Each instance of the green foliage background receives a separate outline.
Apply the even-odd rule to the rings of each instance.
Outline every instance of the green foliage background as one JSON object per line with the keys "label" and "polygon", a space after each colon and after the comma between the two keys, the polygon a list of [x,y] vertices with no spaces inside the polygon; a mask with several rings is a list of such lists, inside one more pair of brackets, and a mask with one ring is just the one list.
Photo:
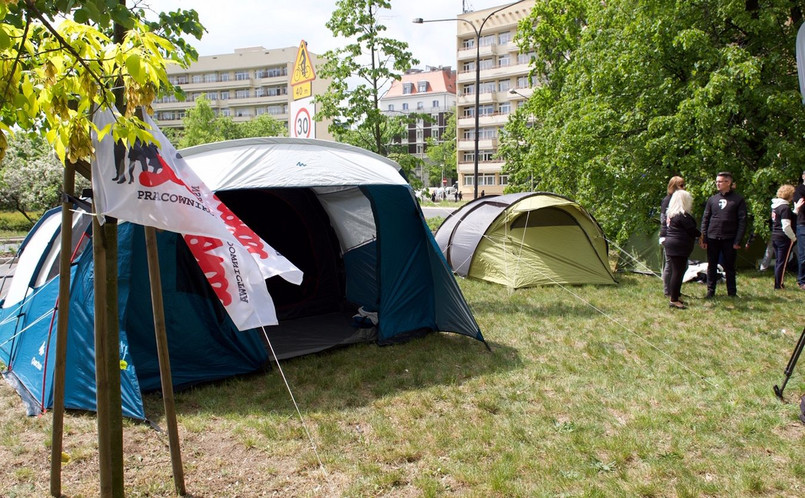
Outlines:
{"label": "green foliage background", "polygon": [[715,191],[713,179],[718,171],[733,171],[739,191],[746,196],[756,232],[765,233],[770,201],[780,183],[796,183],[805,162],[805,114],[798,88],[795,54],[795,35],[802,19],[802,1],[773,0],[615,0],[602,3],[594,0],[539,0],[530,17],[521,22],[518,36],[522,51],[533,52],[534,74],[542,84],[506,127],[500,153],[507,161],[510,190],[528,190],[532,176],[538,188],[574,197],[594,214],[610,237],[622,240],[632,232],[656,230],[656,211],[671,175],[682,175],[697,203],[695,214],[700,216],[705,199]]}

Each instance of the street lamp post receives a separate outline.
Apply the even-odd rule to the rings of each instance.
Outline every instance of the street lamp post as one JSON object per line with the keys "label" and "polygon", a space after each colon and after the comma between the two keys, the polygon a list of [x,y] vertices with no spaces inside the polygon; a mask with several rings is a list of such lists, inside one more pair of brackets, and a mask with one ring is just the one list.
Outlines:
{"label": "street lamp post", "polygon": [[495,14],[510,7],[526,0],[520,0],[503,6],[493,11],[486,16],[477,28],[473,23],[465,19],[459,18],[426,20],[422,18],[415,18],[412,22],[416,24],[435,22],[461,21],[466,23],[473,29],[475,36],[476,55],[475,64],[475,98],[474,121],[474,168],[473,172],[474,182],[474,199],[478,199],[478,181],[479,159],[479,118],[480,96],[480,45],[482,29],[487,21]]}

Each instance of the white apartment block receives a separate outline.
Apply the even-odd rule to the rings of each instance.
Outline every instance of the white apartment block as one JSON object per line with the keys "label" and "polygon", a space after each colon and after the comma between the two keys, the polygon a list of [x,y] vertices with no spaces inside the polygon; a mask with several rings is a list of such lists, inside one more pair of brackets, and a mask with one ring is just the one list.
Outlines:
{"label": "white apartment block", "polygon": [[[529,14],[535,4],[535,0],[528,0],[502,10],[489,17],[499,6],[483,10],[461,14],[458,18],[469,22],[477,29],[488,16],[477,38],[476,31],[467,22],[457,21],[457,165],[459,187],[465,199],[471,199],[474,192],[475,118],[476,92],[479,98],[478,149],[478,193],[488,195],[502,194],[507,182],[507,176],[501,173],[504,162],[496,157],[499,133],[508,120],[509,116],[533,91],[533,85],[528,74],[531,54],[520,52],[514,41],[518,22]],[[479,59],[480,87],[476,89],[476,59]]]}
{"label": "white apartment block", "polygon": [[[428,138],[440,143],[450,114],[454,111],[456,102],[456,71],[448,67],[428,67],[424,70],[412,69],[406,72],[399,81],[394,81],[389,89],[379,100],[380,111],[388,115],[416,113],[429,116],[429,118],[420,118],[409,124],[406,135],[398,138],[400,144],[406,147],[408,153],[427,161],[426,149]],[[426,186],[428,184],[428,174],[420,169],[417,174]]]}
{"label": "white apartment block", "polygon": [[[263,114],[268,114],[288,126],[292,98],[291,77],[299,47],[268,49],[262,47],[236,48],[234,53],[199,57],[187,70],[174,64],[168,67],[168,78],[173,84],[182,88],[186,95],[186,101],[178,101],[173,95],[164,97],[154,102],[155,118],[161,127],[182,127],[185,113],[195,106],[195,100],[205,94],[217,116],[230,116],[236,122],[248,121]],[[327,121],[316,122],[316,138],[333,140],[327,129]],[[311,83],[313,96],[325,92],[329,82],[318,78]],[[308,52],[315,69],[320,61],[318,55]]]}

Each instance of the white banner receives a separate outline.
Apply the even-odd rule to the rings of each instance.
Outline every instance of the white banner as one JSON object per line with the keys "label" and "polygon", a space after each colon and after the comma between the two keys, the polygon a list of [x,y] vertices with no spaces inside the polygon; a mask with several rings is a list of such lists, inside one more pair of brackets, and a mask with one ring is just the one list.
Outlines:
{"label": "white banner", "polygon": [[[94,204],[97,213],[140,224],[183,234],[186,241],[217,295],[240,330],[278,323],[274,307],[263,280],[276,275],[298,285],[302,280],[302,272],[266,243],[222,203],[200,180],[147,115],[144,121],[152,127],[151,132],[160,145],[136,143],[126,151],[120,151],[126,156],[119,164],[115,164],[115,149],[123,146],[114,143],[110,130],[100,142],[93,133],[96,154],[92,166]],[[96,113],[95,124],[101,131],[115,122],[114,114],[107,110]]]}

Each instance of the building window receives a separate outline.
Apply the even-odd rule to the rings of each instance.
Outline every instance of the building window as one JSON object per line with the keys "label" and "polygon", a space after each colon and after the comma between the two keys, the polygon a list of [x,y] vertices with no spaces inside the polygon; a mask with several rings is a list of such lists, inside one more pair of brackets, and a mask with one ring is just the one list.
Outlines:
{"label": "building window", "polygon": [[493,174],[481,174],[483,175],[479,175],[479,186],[494,186],[495,184],[495,175]]}
{"label": "building window", "polygon": [[472,175],[464,175],[463,178],[463,185],[466,186],[474,186],[474,176]]}
{"label": "building window", "polygon": [[256,88],[255,91],[255,97],[262,97],[266,95],[266,89],[262,88]]}
{"label": "building window", "polygon": [[473,162],[474,160],[474,152],[464,152],[463,155],[463,162]]}
{"label": "building window", "polygon": [[239,71],[235,72],[235,79],[239,81],[245,80],[249,80],[250,79],[249,74],[250,73],[242,71]]}
{"label": "building window", "polygon": [[479,106],[479,116],[493,115],[494,113],[494,105],[492,104],[487,104]]}
{"label": "building window", "polygon": [[480,61],[480,69],[483,70],[493,69],[495,67],[494,64],[494,60],[492,59],[484,59]]}
{"label": "building window", "polygon": [[468,140],[474,139],[475,133],[474,134],[474,129],[470,128],[471,129],[465,129],[463,132],[463,139]]}
{"label": "building window", "polygon": [[249,98],[250,91],[248,89],[244,89],[242,90],[236,90],[235,94],[235,98],[238,99],[242,99]]}
{"label": "building window", "polygon": [[518,54],[517,59],[518,64],[526,64],[530,63],[531,59],[535,57],[537,53],[533,52],[529,52],[529,53],[522,54]]}
{"label": "building window", "polygon": [[480,43],[479,43],[481,47],[490,46],[494,45],[496,40],[496,36],[493,33],[492,35],[488,35],[480,37]]}
{"label": "building window", "polygon": [[470,38],[468,39],[462,40],[462,49],[466,49],[475,48],[475,40],[474,38]]}
{"label": "building window", "polygon": [[510,114],[511,112],[511,104],[510,102],[507,102],[499,104],[499,107],[498,112],[501,114]]}
{"label": "building window", "polygon": [[[493,160],[495,154],[495,150],[482,150],[480,151],[479,152],[479,161],[489,161]],[[494,175],[491,175],[493,179],[491,185],[494,185]]]}
{"label": "building window", "polygon": [[201,75],[193,75],[192,78],[192,83],[196,84],[198,83],[202,83],[203,81],[203,76]]}
{"label": "building window", "polygon": [[462,117],[473,117],[474,115],[474,107],[467,107],[463,109]]}
{"label": "building window", "polygon": [[413,83],[403,83],[403,94],[412,94],[413,92]]}
{"label": "building window", "polygon": [[421,81],[417,83],[417,91],[421,93],[426,92],[427,92],[428,88],[428,82],[426,81]]}
{"label": "building window", "polygon": [[502,45],[509,43],[512,39],[512,34],[513,33],[509,32],[498,33],[498,43]]}
{"label": "building window", "polygon": [[500,80],[498,83],[498,91],[501,92],[507,92],[510,88],[510,80]]}
{"label": "building window", "polygon": [[503,186],[507,185],[508,183],[508,175],[500,175],[499,180],[500,180],[499,184]]}
{"label": "building window", "polygon": [[432,108],[439,108],[439,100],[433,100],[432,103]]}
{"label": "building window", "polygon": [[501,67],[505,67],[510,65],[510,56],[507,54],[498,57],[498,66]]}
{"label": "building window", "polygon": [[409,103],[403,103],[402,105],[402,109],[403,111],[407,111],[409,109],[408,104]]}
{"label": "building window", "polygon": [[496,88],[496,86],[495,82],[482,82],[480,88],[480,93],[482,94],[491,93],[495,92]]}
{"label": "building window", "polygon": [[220,94],[220,100],[228,100],[230,97],[229,91],[221,91]]}
{"label": "building window", "polygon": [[226,117],[232,116],[231,115],[231,111],[229,108],[225,108],[220,110],[220,115]]}
{"label": "building window", "polygon": [[222,82],[229,81],[230,79],[230,74],[228,73],[221,73],[220,76],[220,81]]}
{"label": "building window", "polygon": [[424,108],[424,103],[420,101],[418,102],[417,103],[417,110],[423,110]]}
{"label": "building window", "polygon": [[497,137],[497,129],[495,128],[480,128],[479,133],[479,138],[482,139],[493,139]]}
{"label": "building window", "polygon": [[388,111],[394,111],[394,104],[388,104]]}
{"label": "building window", "polygon": [[463,86],[463,95],[473,95],[475,92],[475,85],[473,84],[468,84]]}
{"label": "building window", "polygon": [[467,72],[474,71],[475,69],[475,61],[467,61],[469,62],[464,62],[462,68],[463,72]]}
{"label": "building window", "polygon": [[287,112],[287,105],[283,104],[279,104],[275,105],[269,105],[267,108],[268,114],[274,116],[284,114],[288,113]]}
{"label": "building window", "polygon": [[214,73],[209,73],[204,75],[204,82],[207,83],[214,83],[218,81],[217,75]]}

